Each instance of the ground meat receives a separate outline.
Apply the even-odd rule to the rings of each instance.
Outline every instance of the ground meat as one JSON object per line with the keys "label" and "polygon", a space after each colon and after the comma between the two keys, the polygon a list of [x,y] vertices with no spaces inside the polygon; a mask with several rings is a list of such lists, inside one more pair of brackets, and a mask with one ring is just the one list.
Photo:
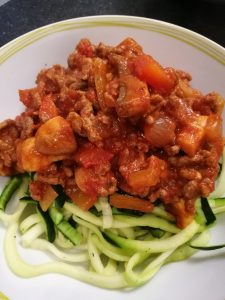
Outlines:
{"label": "ground meat", "polygon": [[19,137],[19,130],[17,129],[15,121],[11,120],[6,120],[0,123],[0,175],[11,175],[15,173],[16,172],[15,167],[17,159],[16,158],[16,142]]}
{"label": "ground meat", "polygon": [[146,160],[146,157],[144,153],[132,148],[125,148],[120,152],[119,161],[119,170],[122,176],[126,179],[127,179],[130,173],[136,171],[146,168],[148,164]]}
{"label": "ground meat", "polygon": [[38,75],[36,82],[39,89],[40,90],[42,90],[45,94],[54,93],[58,93],[65,85],[65,70],[62,66],[58,65],[54,65],[54,66],[48,69],[44,70],[41,71]]}
{"label": "ground meat", "polygon": [[86,168],[80,167],[75,170],[75,177],[76,183],[80,190],[85,193],[91,195],[95,196],[99,195],[102,196],[106,196],[112,194],[116,191],[117,187],[117,181],[114,175],[111,171],[105,171],[102,169],[100,173],[96,174],[95,171],[95,167]]}
{"label": "ground meat", "polygon": [[215,165],[216,155],[214,151],[213,152],[206,150],[201,150],[195,154],[193,157],[191,157],[184,155],[179,156],[175,157],[169,157],[168,160],[171,165],[175,167],[181,167],[185,166],[190,167],[194,165],[198,165],[199,166],[204,165],[210,167],[212,164]]}
{"label": "ground meat", "polygon": [[40,182],[47,183],[52,185],[56,185],[61,184],[59,185],[65,186],[65,179],[66,175],[64,171],[60,168],[57,167],[56,164],[51,164],[50,166],[43,171],[41,172],[37,172],[37,180]]}
{"label": "ground meat", "polygon": [[73,74],[80,80],[86,81],[90,84],[92,85],[93,81],[93,79],[92,77],[94,72],[93,69],[93,60],[90,58],[84,56],[79,53],[73,53],[69,56],[68,60],[68,64],[71,70],[73,70]]}
{"label": "ground meat", "polygon": [[32,198],[38,201],[40,201],[43,197],[45,191],[48,185],[48,184],[42,182],[35,180],[37,181],[32,181],[29,185],[29,190]]}
{"label": "ground meat", "polygon": [[74,112],[70,112],[68,115],[67,119],[70,123],[72,128],[73,128],[74,132],[80,135],[84,135],[83,130],[83,121],[81,117],[78,113]]}
{"label": "ground meat", "polygon": [[36,87],[35,88],[23,90],[19,90],[19,96],[20,100],[28,109],[37,110],[40,106],[42,99],[41,91]]}
{"label": "ground meat", "polygon": [[209,105],[212,112],[212,113],[221,114],[223,110],[224,105],[224,101],[223,98],[217,93],[213,92],[206,95],[203,101],[207,104],[205,105]]}
{"label": "ground meat", "polygon": [[218,114],[220,115],[222,113],[224,105],[224,101],[222,97],[217,93],[215,91],[204,96],[203,95],[200,97],[195,98],[195,100],[193,103],[193,110],[201,114],[208,115],[214,114]]}
{"label": "ground meat", "polygon": [[160,109],[166,105],[167,101],[168,100],[164,98],[159,94],[154,94],[156,93],[152,94],[151,93],[150,100],[150,106],[149,110],[148,110],[151,115],[154,112],[161,110]]}
{"label": "ground meat", "polygon": [[26,113],[24,113],[19,116],[16,117],[16,125],[18,129],[19,127],[20,133],[20,137],[21,139],[25,139],[32,136],[35,129],[34,123],[34,119]]}
{"label": "ground meat", "polygon": [[108,107],[114,107],[116,106],[116,102],[119,94],[119,83],[118,78],[115,78],[106,85],[105,89],[104,98],[106,102]]}
{"label": "ground meat", "polygon": [[182,70],[176,70],[176,73],[179,78],[183,80],[191,81],[192,79],[191,75],[188,73]]}
{"label": "ground meat", "polygon": [[183,125],[188,123],[191,121],[192,121],[193,114],[193,110],[192,109],[184,99],[179,98],[175,96],[170,96],[169,99],[168,104],[166,108],[170,115],[174,117],[179,122]]}
{"label": "ground meat", "polygon": [[180,146],[176,145],[172,145],[172,146],[169,145],[165,147],[165,150],[168,156],[172,157],[176,155],[180,152]]}
{"label": "ground meat", "polygon": [[200,172],[194,169],[188,168],[181,168],[179,171],[180,176],[188,180],[201,180],[202,178],[202,176]]}
{"label": "ground meat", "polygon": [[188,183],[184,185],[183,190],[183,194],[185,198],[189,199],[193,198],[197,198],[199,194],[200,190],[199,192],[199,182],[196,180],[191,180],[189,181],[188,182]]}
{"label": "ground meat", "polygon": [[208,197],[211,192],[213,191],[214,187],[214,180],[212,180],[209,178],[204,178],[200,183],[200,185],[199,183],[201,193],[203,197]]}

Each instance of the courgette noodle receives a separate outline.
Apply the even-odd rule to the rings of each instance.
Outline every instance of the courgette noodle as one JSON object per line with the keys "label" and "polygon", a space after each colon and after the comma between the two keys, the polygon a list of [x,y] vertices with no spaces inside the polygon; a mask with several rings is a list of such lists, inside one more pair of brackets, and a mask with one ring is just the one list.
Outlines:
{"label": "courgette noodle", "polygon": [[[107,197],[100,197],[93,210],[84,211],[64,196],[60,206],[57,198],[46,213],[41,213],[37,203],[27,196],[27,187],[30,180],[28,176],[11,178],[3,192],[3,200],[0,212],[0,221],[6,228],[4,243],[4,249],[6,260],[10,269],[19,276],[27,278],[49,273],[56,273],[65,275],[84,282],[104,288],[110,289],[133,288],[145,284],[158,272],[163,265],[176,261],[187,259],[201,249],[216,249],[225,245],[213,246],[207,246],[210,238],[207,222],[207,217],[198,200],[196,202],[196,217],[185,229],[181,230],[175,224],[174,217],[161,206],[156,206],[151,213],[147,213],[140,216],[126,214],[125,210],[114,214]],[[216,189],[206,201],[211,214],[225,213],[225,188],[222,184],[225,180],[225,168],[223,164]],[[50,262],[41,264],[31,265],[21,258],[18,250],[21,246],[48,252]],[[9,213],[6,209],[9,201],[16,202],[14,213]],[[17,199],[9,200],[16,189],[19,201]],[[225,162],[225,150],[222,157]]]}

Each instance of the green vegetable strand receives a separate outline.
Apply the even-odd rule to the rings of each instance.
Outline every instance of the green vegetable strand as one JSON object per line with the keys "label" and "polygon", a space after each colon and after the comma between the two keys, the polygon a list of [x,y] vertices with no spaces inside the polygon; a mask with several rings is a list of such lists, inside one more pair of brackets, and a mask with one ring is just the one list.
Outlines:
{"label": "green vegetable strand", "polygon": [[212,223],[216,221],[216,218],[211,208],[207,199],[202,197],[201,200],[201,206],[205,216],[206,220],[206,225],[210,225]]}
{"label": "green vegetable strand", "polygon": [[18,189],[22,182],[22,177],[20,176],[15,176],[11,178],[3,190],[0,196],[0,209],[4,211],[5,211],[6,206],[9,201],[16,190]]}
{"label": "green vegetable strand", "polygon": [[189,245],[190,247],[194,249],[206,251],[215,250],[221,249],[225,247],[225,244],[220,244],[220,245],[204,246],[199,246]]}

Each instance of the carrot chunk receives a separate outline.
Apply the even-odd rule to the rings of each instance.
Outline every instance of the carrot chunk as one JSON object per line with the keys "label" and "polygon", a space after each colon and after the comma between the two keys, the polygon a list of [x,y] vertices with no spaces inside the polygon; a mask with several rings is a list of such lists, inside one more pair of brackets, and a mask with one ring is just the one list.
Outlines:
{"label": "carrot chunk", "polygon": [[137,210],[143,212],[148,212],[152,211],[153,207],[153,204],[146,200],[140,198],[127,195],[123,195],[116,193],[110,196],[110,204],[115,207],[118,208],[122,208],[126,209]]}
{"label": "carrot chunk", "polygon": [[97,200],[97,197],[92,195],[88,195],[79,190],[77,190],[77,191],[69,193],[68,195],[75,204],[79,206],[82,210],[86,211],[90,209],[94,204]]}
{"label": "carrot chunk", "polygon": [[134,75],[135,75],[140,79],[145,82],[159,92],[163,93],[167,93],[171,92],[171,91],[175,85],[175,81],[173,77],[168,75],[167,73],[163,67],[155,60],[150,56],[144,54],[136,57],[132,59],[130,63],[130,67]]}

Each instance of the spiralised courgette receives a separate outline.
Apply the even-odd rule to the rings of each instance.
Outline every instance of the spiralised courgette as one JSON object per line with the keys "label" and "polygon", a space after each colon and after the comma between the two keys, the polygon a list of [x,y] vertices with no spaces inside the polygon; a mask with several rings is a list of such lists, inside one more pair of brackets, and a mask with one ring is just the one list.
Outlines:
{"label": "spiralised courgette", "polygon": [[216,221],[216,217],[213,212],[210,206],[207,198],[203,198],[202,196],[201,201],[201,206],[205,216],[206,220],[206,225],[209,225],[215,222]]}
{"label": "spiralised courgette", "polygon": [[157,228],[149,228],[150,233],[155,237],[158,238],[164,237],[163,236],[165,233],[165,231],[161,229]]}
{"label": "spiralised courgette", "polygon": [[78,245],[80,244],[82,240],[82,236],[80,232],[79,232],[66,221],[64,220],[57,225],[57,229],[61,231],[74,245]]}
{"label": "spiralised courgette", "polygon": [[63,215],[59,210],[59,209],[55,207],[51,207],[49,210],[49,213],[52,221],[55,225],[58,230],[66,237],[75,245],[79,245],[80,244],[82,240],[82,236],[80,232],[77,231],[69,222],[65,220]]}
{"label": "spiralised courgette", "polygon": [[58,184],[59,185],[52,185],[53,188],[58,195],[55,200],[55,206],[58,208],[62,208],[66,200],[67,201],[69,199],[67,195],[64,192],[62,186]]}
{"label": "spiralised courgette", "polygon": [[[10,217],[4,211],[0,210],[0,219],[6,220],[8,216],[10,225],[7,232],[4,246],[7,260],[12,270],[17,274],[24,277],[29,277],[52,272],[60,273],[101,287],[117,289],[127,287],[135,287],[146,283],[158,272],[163,265],[173,261],[177,261],[188,258],[198,250],[213,250],[225,247],[225,245],[206,246],[210,237],[206,235],[208,224],[212,224],[215,218],[214,214],[224,211],[225,205],[225,199],[203,199],[196,202],[196,219],[184,229],[177,228],[173,217],[160,206],[155,208],[150,214],[133,214],[125,210],[121,211],[110,207],[110,219],[106,218],[109,209],[106,197],[98,208],[94,208],[89,211],[84,211],[69,200],[62,190],[62,186],[56,186],[58,196],[50,208],[45,213],[41,208],[38,202],[32,199],[30,195],[21,195],[18,211]],[[35,266],[31,266],[22,260],[16,249],[15,237],[18,226],[21,234],[21,243],[24,247],[28,247],[50,252],[60,261]],[[82,268],[76,264],[83,262],[89,266],[89,270]],[[24,215],[20,217],[26,205],[28,207]],[[27,216],[30,207],[32,214]],[[65,252],[65,249],[70,249],[70,252]],[[9,202],[4,200],[5,206]],[[37,209],[35,214],[33,208]]]}
{"label": "spiralised courgette", "polygon": [[38,203],[38,202],[29,196],[24,196],[19,199],[20,201],[28,204],[32,204],[37,205]]}
{"label": "spiralised courgette", "polygon": [[37,211],[41,218],[44,224],[47,237],[48,241],[53,242],[54,242],[56,235],[54,224],[50,216],[48,211],[44,212],[38,204],[37,206]]}
{"label": "spiralised courgette", "polygon": [[8,182],[2,192],[0,196],[0,209],[4,211],[5,211],[6,206],[9,201],[10,200],[12,196],[15,192],[20,186],[22,182],[22,177],[20,176],[13,176]]}
{"label": "spiralised courgette", "polygon": [[105,234],[120,247],[123,249],[127,249],[128,250],[149,253],[155,253],[164,252],[180,246],[185,243],[189,240],[198,232],[199,226],[195,221],[191,221],[193,222],[190,224],[184,229],[178,233],[166,239],[161,240],[145,241],[127,239],[120,237],[108,230],[105,231]]}

